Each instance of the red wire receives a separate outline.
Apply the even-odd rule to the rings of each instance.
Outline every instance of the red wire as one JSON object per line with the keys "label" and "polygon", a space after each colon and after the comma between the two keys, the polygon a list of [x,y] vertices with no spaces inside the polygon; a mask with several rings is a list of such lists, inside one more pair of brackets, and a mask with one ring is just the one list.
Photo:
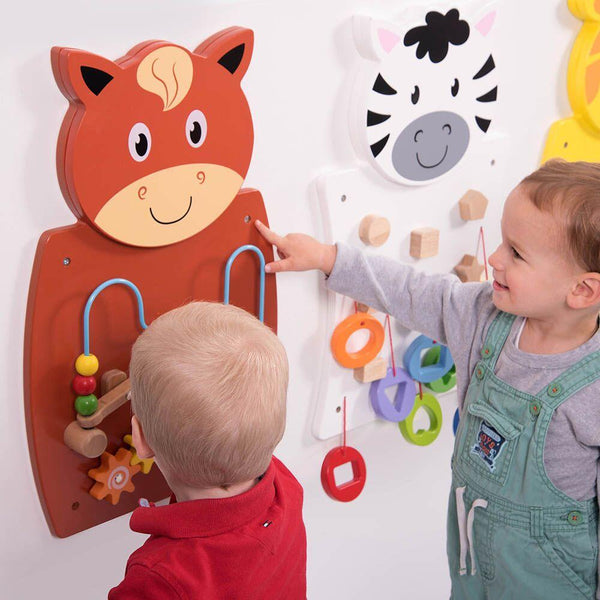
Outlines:
{"label": "red wire", "polygon": [[358,311],[358,305],[357,301],[354,301],[354,305],[355,313],[359,312]]}
{"label": "red wire", "polygon": [[423,397],[422,384],[423,383],[419,382],[419,392],[420,398],[422,401]]}
{"label": "red wire", "polygon": [[343,403],[343,446],[345,449],[346,445],[346,431],[347,427],[346,416],[346,396],[344,396]]}
{"label": "red wire", "polygon": [[484,262],[486,281],[487,281],[489,277],[488,274],[488,265],[486,251],[485,245],[485,241],[483,228],[481,225],[480,230],[480,237],[482,244]]}
{"label": "red wire", "polygon": [[386,320],[388,328],[388,332],[390,344],[391,358],[392,362],[393,374],[394,378],[396,375],[396,371],[394,351],[392,337],[391,325],[391,321],[389,315],[386,315]]}

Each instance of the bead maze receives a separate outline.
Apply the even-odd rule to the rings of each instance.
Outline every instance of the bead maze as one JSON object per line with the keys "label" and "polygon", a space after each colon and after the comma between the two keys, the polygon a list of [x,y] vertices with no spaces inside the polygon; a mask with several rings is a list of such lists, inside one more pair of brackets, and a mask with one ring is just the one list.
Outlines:
{"label": "bead maze", "polygon": [[63,538],[133,510],[141,496],[153,502],[171,494],[158,469],[138,457],[131,446],[128,368],[131,346],[148,322],[165,312],[193,299],[231,302],[261,317],[275,331],[277,326],[276,279],[263,273],[264,258],[272,260],[272,250],[251,225],[254,218],[269,223],[261,194],[254,189],[241,189],[252,156],[253,134],[251,114],[240,84],[252,57],[253,31],[233,26],[210,37],[192,52],[168,42],[152,41],[139,44],[117,62],[70,47],[52,49],[52,65],[57,84],[70,103],[58,139],[57,168],[62,194],[78,221],[72,225],[44,232],[40,237],[32,270],[26,320],[24,366],[25,405],[30,456],[40,499],[52,534]]}

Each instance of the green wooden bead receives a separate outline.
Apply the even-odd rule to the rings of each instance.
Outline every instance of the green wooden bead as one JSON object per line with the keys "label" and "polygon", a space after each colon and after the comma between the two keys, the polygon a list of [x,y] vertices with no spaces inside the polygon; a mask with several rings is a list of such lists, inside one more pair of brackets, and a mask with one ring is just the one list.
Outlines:
{"label": "green wooden bead", "polygon": [[[447,392],[456,386],[456,368],[454,364],[450,370],[450,371],[437,380],[425,384],[427,387],[437,393]],[[430,348],[425,354],[422,361],[422,366],[429,366],[435,364],[439,361],[441,349],[439,345],[437,345]]]}
{"label": "green wooden bead", "polygon": [[[413,409],[406,419],[398,423],[401,432],[403,436],[407,441],[416,445],[423,446],[431,444],[438,436],[441,430],[442,424],[442,413],[441,408],[436,398],[432,394],[424,393],[421,398],[420,394],[416,394],[415,403]],[[430,429],[414,431],[413,424],[414,419],[417,412],[421,407],[425,410],[430,420]]]}
{"label": "green wooden bead", "polygon": [[77,413],[83,416],[88,416],[92,414],[97,410],[98,406],[98,402],[97,397],[93,394],[82,396],[78,396],[75,401],[75,409]]}

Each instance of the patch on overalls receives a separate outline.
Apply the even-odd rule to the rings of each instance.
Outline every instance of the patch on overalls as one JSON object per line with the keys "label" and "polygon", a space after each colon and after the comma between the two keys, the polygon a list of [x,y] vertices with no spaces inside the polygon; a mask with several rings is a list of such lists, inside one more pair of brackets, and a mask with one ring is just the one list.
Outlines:
{"label": "patch on overalls", "polygon": [[471,448],[471,453],[475,454],[481,458],[488,467],[491,472],[494,472],[496,465],[496,461],[503,447],[506,440],[502,435],[486,422],[482,420],[477,437],[477,443]]}

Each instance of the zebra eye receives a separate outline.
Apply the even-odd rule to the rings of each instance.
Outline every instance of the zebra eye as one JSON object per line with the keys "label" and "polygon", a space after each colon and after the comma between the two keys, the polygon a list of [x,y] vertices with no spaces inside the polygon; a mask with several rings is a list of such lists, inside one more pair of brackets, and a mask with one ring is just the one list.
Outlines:
{"label": "zebra eye", "polygon": [[415,86],[413,91],[411,95],[411,100],[412,104],[416,105],[419,99],[420,93],[419,87]]}
{"label": "zebra eye", "polygon": [[144,161],[149,154],[151,146],[151,136],[148,128],[144,123],[139,122],[132,127],[129,134],[128,142],[128,146],[130,154],[135,161],[140,162]]}
{"label": "zebra eye", "polygon": [[459,83],[458,79],[455,78],[452,86],[451,89],[452,96],[454,97],[458,94],[459,88]]}
{"label": "zebra eye", "polygon": [[196,109],[191,112],[188,117],[186,123],[186,135],[188,142],[191,146],[196,148],[201,146],[205,142],[207,131],[207,123],[205,115],[201,111]]}

